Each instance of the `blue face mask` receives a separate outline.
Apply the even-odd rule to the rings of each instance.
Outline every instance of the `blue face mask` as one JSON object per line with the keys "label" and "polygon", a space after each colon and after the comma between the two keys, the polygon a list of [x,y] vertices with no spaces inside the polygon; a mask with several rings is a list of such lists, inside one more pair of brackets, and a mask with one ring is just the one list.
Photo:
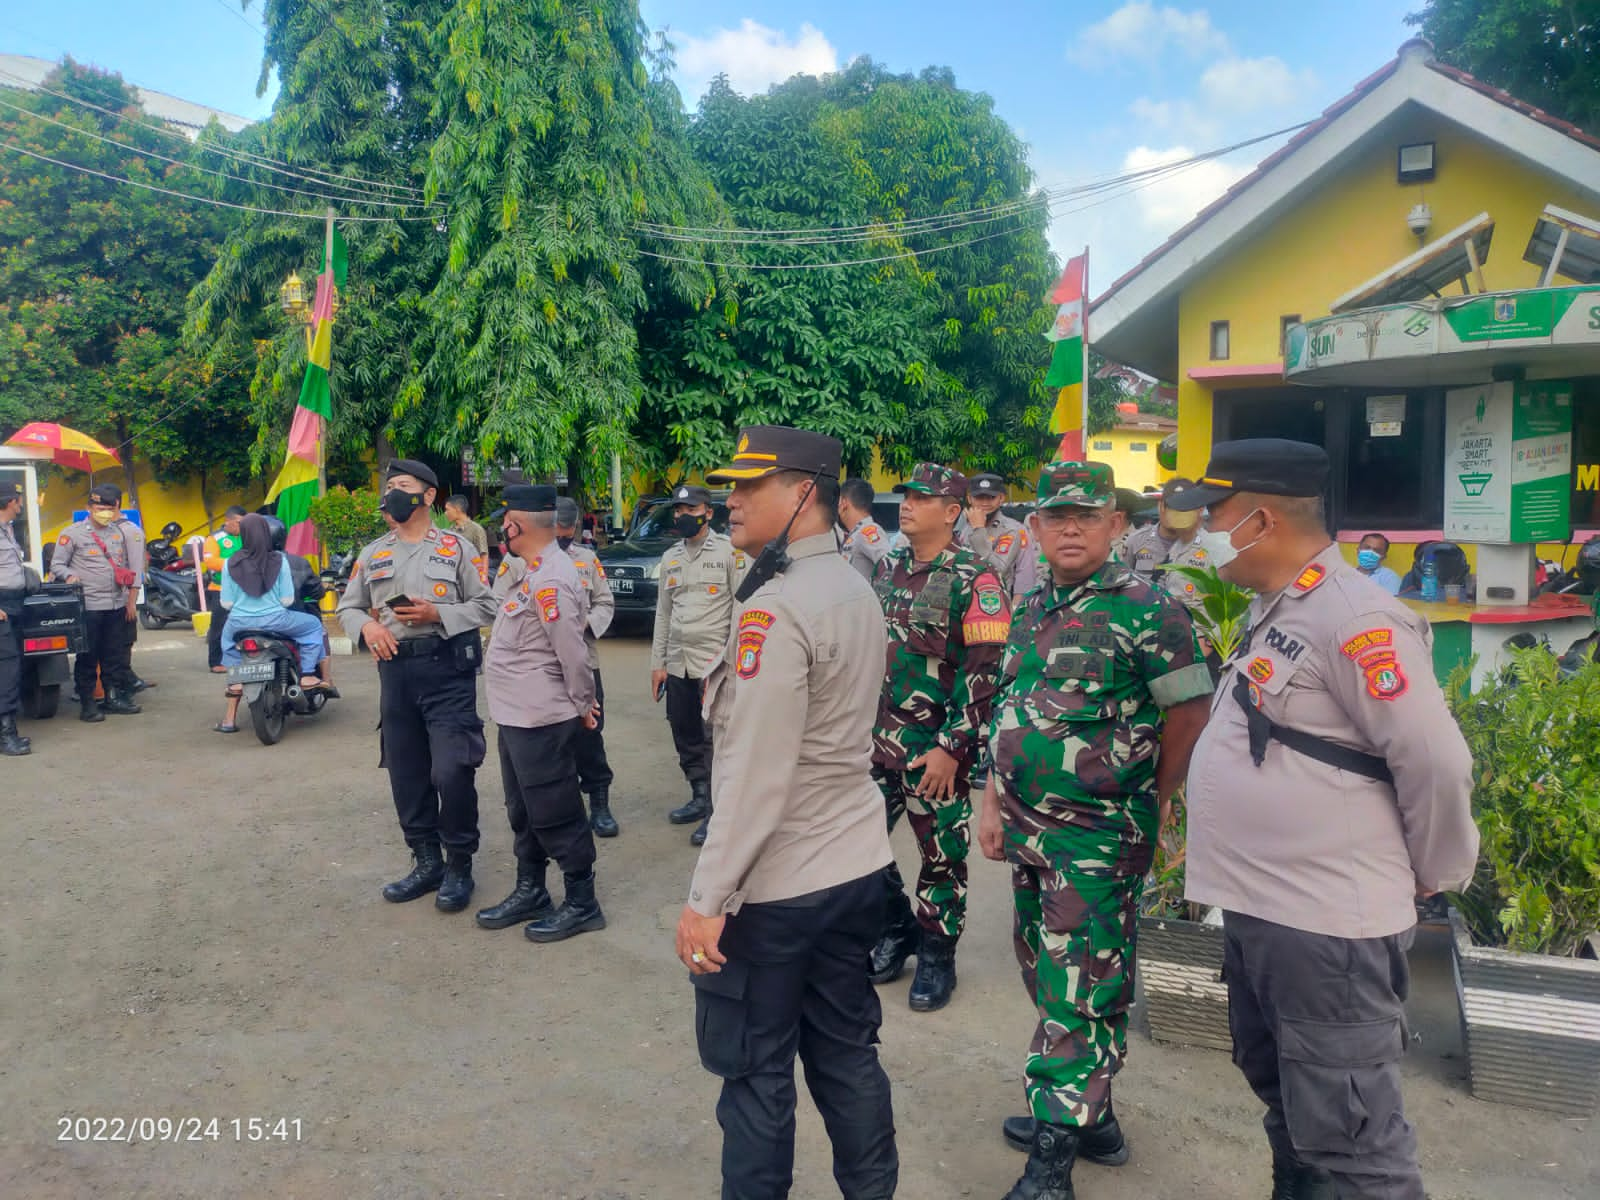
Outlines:
{"label": "blue face mask", "polygon": [[1361,570],[1369,572],[1376,569],[1381,564],[1381,555],[1376,550],[1364,548],[1358,550],[1357,561],[1358,566]]}

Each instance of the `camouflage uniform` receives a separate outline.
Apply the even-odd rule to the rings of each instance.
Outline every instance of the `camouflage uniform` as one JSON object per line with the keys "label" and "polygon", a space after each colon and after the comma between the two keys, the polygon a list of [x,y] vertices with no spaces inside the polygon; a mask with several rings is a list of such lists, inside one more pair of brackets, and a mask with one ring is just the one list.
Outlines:
{"label": "camouflage uniform", "polygon": [[[956,940],[964,928],[971,811],[970,776],[989,719],[1000,657],[1009,629],[1009,601],[998,576],[981,559],[952,542],[929,563],[916,563],[910,546],[890,554],[877,566],[872,583],[884,610],[889,636],[885,680],[874,730],[874,773],[884,794],[889,828],[905,813],[916,836],[923,863],[917,887],[917,919],[922,928]],[[925,772],[908,765],[937,746],[959,760],[954,796],[937,801],[914,794]],[[921,491],[938,487],[965,488],[961,475],[947,468],[922,463],[906,488]]]}
{"label": "camouflage uniform", "polygon": [[[1025,1068],[1028,1104],[1035,1118],[1056,1125],[1090,1127],[1099,1124],[1109,1106],[1110,1082],[1126,1055],[1127,1011],[1133,999],[1136,914],[1144,877],[1152,863],[1159,814],[1155,782],[1163,709],[1210,693],[1213,687],[1189,618],[1181,604],[1138,577],[1113,556],[1088,580],[1064,587],[1047,579],[1021,603],[1005,653],[990,735],[990,753],[1004,821],[1006,858],[1013,866],[1016,956],[1040,1017]],[[1111,471],[1100,464],[1055,464],[1047,468],[1040,481],[1040,507],[1110,505]]]}

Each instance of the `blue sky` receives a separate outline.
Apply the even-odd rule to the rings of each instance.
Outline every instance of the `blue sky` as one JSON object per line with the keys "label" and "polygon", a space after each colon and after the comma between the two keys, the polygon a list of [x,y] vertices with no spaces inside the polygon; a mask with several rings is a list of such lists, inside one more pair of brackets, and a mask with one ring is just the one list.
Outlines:
{"label": "blue sky", "polygon": [[[949,65],[962,86],[991,93],[999,111],[1027,140],[1039,180],[1052,185],[1087,181],[1213,149],[1310,118],[1389,58],[1410,33],[1402,20],[1421,0],[1349,0],[1337,7],[1284,6],[1259,0],[1218,0],[1202,5],[1176,0],[1016,0],[988,5],[938,0],[643,0],[643,17],[652,28],[668,28],[678,47],[679,83],[691,108],[710,76],[725,70],[741,92],[759,91],[797,72],[823,73],[863,53],[899,71]],[[262,40],[252,12],[241,19],[236,0],[167,0],[159,5],[107,0],[54,0],[0,15],[0,51],[56,58],[65,53],[121,73],[130,81],[248,117],[266,116],[270,102],[255,96]],[[1273,148],[1265,144],[1195,167],[1110,203],[1055,217],[1051,242],[1065,254],[1091,245],[1091,291],[1097,293]]]}

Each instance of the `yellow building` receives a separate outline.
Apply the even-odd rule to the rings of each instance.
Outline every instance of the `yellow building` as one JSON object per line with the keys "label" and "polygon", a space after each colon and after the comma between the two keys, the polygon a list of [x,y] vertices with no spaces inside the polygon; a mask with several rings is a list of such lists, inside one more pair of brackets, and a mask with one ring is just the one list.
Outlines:
{"label": "yellow building", "polygon": [[[1340,301],[1397,294],[1374,286],[1428,244],[1428,262],[1464,261],[1460,279],[1447,275],[1451,291],[1494,292],[1552,284],[1530,240],[1548,205],[1593,217],[1600,213],[1600,141],[1435,59],[1428,42],[1413,39],[1394,59],[1360,84],[1099,297],[1091,310],[1095,348],[1110,359],[1179,385],[1179,473],[1201,475],[1214,441],[1253,436],[1288,437],[1324,445],[1335,465],[1328,498],[1331,525],[1347,548],[1367,530],[1384,530],[1395,544],[1442,538],[1444,492],[1445,392],[1450,386],[1488,381],[1419,369],[1395,381],[1368,385],[1302,386],[1284,378],[1284,339],[1290,328],[1328,315]],[[1574,515],[1581,542],[1600,521],[1600,357],[1534,362],[1504,378],[1570,378],[1574,383]],[[1600,260],[1569,254],[1556,283],[1600,283]],[[1409,548],[1396,544],[1389,562],[1402,573],[1412,563]],[[1355,334],[1376,340],[1376,327]]]}
{"label": "yellow building", "polygon": [[1142,491],[1154,491],[1177,472],[1162,468],[1157,460],[1157,450],[1161,441],[1176,431],[1177,423],[1175,419],[1149,414],[1124,416],[1120,425],[1091,437],[1088,457],[1092,460],[1107,463],[1112,466],[1117,486]]}

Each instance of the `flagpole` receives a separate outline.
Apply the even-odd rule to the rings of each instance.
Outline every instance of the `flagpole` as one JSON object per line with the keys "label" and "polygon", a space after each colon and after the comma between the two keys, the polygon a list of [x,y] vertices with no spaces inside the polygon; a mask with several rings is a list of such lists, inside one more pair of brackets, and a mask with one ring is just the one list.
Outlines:
{"label": "flagpole", "polygon": [[[334,231],[335,211],[331,203],[325,210],[325,268],[329,274],[330,300],[330,320],[332,294],[331,289],[335,286],[334,263]],[[325,427],[318,445],[318,498],[327,495],[326,444],[329,430]]]}

